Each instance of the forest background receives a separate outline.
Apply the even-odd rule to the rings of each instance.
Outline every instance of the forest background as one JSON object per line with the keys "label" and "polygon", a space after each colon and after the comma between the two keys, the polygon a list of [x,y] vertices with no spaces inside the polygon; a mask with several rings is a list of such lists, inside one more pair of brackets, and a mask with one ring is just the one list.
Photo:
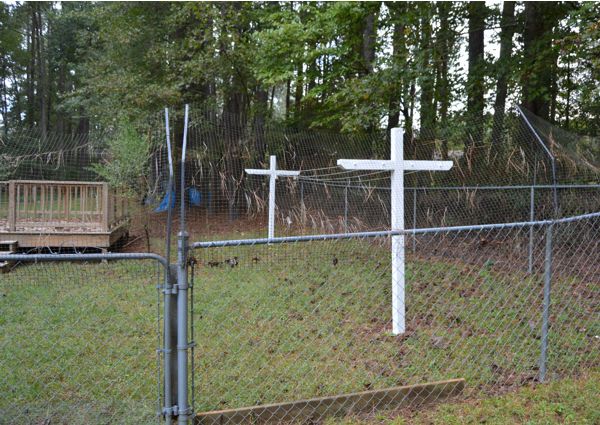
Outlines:
{"label": "forest background", "polygon": [[[1,130],[5,135],[18,128],[35,128],[44,133],[84,134],[96,129],[125,125],[141,128],[166,105],[194,104],[251,122],[277,122],[289,128],[308,128],[339,133],[375,133],[402,124],[407,133],[418,127],[440,135],[468,125],[474,137],[457,138],[461,142],[441,145],[441,157],[448,157],[450,151],[482,147],[501,158],[505,120],[512,105],[519,104],[542,119],[582,135],[597,135],[600,122],[600,2],[289,2],[97,2],[17,2],[0,4],[0,96]],[[421,156],[430,157],[433,152],[421,152]],[[427,151],[435,146],[422,144]],[[386,156],[385,150],[373,156]]]}

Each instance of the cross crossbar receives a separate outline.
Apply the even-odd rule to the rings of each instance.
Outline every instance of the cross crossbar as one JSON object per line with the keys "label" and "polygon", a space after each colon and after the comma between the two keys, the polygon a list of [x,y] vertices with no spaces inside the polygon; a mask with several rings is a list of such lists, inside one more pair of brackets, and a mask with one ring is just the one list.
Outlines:
{"label": "cross crossbar", "polygon": [[401,161],[383,160],[349,160],[344,159],[336,161],[338,165],[345,169],[366,170],[371,170],[392,171],[397,170],[424,171],[428,170],[435,171],[437,170],[444,171],[451,169],[453,164],[452,161],[432,161],[410,160]]}

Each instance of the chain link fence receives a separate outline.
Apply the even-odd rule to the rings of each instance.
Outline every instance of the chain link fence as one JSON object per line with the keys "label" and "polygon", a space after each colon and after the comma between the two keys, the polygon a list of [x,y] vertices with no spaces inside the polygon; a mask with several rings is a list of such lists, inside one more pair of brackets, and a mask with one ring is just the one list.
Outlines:
{"label": "chain link fence", "polygon": [[[406,129],[404,156],[411,160],[452,160],[452,172],[405,172],[403,229],[393,224],[390,171],[347,171],[336,165],[337,159],[389,159],[390,139],[386,132],[350,135],[298,129],[194,108],[182,121],[176,112],[166,128],[152,124],[160,118],[151,117],[138,134],[130,127],[68,138],[15,131],[0,140],[0,163],[10,164],[0,178],[0,246],[11,252],[0,254],[0,281],[0,423],[208,423],[270,422],[321,423],[334,416],[371,420],[377,411],[389,414],[453,396],[476,397],[508,391],[533,382],[572,377],[597,369],[599,362],[600,190],[594,140],[575,138],[519,109],[506,118],[506,130],[493,141],[485,134],[472,135],[468,127],[443,131]],[[247,175],[245,168],[266,168],[268,155],[276,155],[280,169],[301,171],[298,177],[277,179],[271,206],[268,176]],[[275,238],[265,239],[269,206],[275,213]],[[171,234],[179,227],[176,261]],[[106,254],[107,249],[118,249],[132,253]],[[185,143],[164,146],[164,138]],[[482,142],[463,146],[465,137]],[[35,144],[19,143],[37,136]]]}
{"label": "chain link fence", "polygon": [[[600,317],[597,306],[600,277],[599,247],[600,214],[555,223],[545,222],[406,231],[407,245],[414,241],[414,250],[406,253],[406,333],[392,335],[390,233],[381,233],[264,240],[197,243],[193,254],[198,264],[192,269],[198,293],[193,303],[195,386],[193,391],[194,407],[199,411],[222,411],[200,416],[200,423],[236,423],[258,419],[267,421],[318,422],[331,415],[367,414],[378,409],[396,409],[420,403],[427,395],[414,398],[393,391],[397,386],[464,378],[466,397],[500,393],[532,382],[574,375],[597,369],[599,357]],[[528,243],[533,236],[533,271],[529,271]],[[361,399],[336,395],[368,391]],[[318,398],[299,405],[285,402]]]}

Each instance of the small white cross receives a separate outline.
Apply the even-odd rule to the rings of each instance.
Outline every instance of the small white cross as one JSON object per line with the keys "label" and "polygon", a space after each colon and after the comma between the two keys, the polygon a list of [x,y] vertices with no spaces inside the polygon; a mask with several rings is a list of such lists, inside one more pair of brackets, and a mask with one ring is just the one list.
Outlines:
{"label": "small white cross", "polygon": [[[341,159],[337,161],[338,165],[345,169],[356,170],[386,170],[391,171],[391,229],[404,231],[404,170],[419,171],[423,170],[440,171],[449,170],[453,166],[453,161],[429,161],[403,160],[403,132],[401,128],[393,128],[391,132],[391,160],[361,160]],[[405,240],[404,235],[392,236],[392,332],[396,335],[405,333]]]}
{"label": "small white cross", "polygon": [[300,173],[300,171],[277,170],[276,163],[276,156],[272,155],[270,158],[270,169],[245,169],[245,173],[253,175],[269,175],[269,197],[268,238],[270,239],[274,238],[275,220],[275,205],[276,179],[279,177],[297,177]]}

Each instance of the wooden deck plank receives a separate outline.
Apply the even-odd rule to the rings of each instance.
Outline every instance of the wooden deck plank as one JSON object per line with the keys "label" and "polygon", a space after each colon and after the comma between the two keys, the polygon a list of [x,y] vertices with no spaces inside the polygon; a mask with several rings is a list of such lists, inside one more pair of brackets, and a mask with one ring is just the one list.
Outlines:
{"label": "wooden deck plank", "polygon": [[127,233],[127,226],[123,225],[113,229],[109,232],[97,231],[59,231],[43,233],[44,232],[28,232],[24,231],[18,232],[14,232],[0,231],[0,241],[10,240],[14,240],[18,242],[19,247],[25,248],[48,247],[82,248],[87,247],[109,248]]}
{"label": "wooden deck plank", "polygon": [[8,209],[5,217],[0,217],[0,240],[13,239],[17,240],[20,246],[25,248],[46,247],[91,247],[108,248],[128,233],[129,221],[126,215],[111,216],[111,212],[115,207],[115,202],[111,195],[113,191],[106,182],[81,182],[25,180],[11,180],[7,182],[8,188]]}
{"label": "wooden deck plank", "polygon": [[194,420],[195,425],[206,425],[252,423],[311,423],[329,416],[345,416],[349,414],[369,413],[375,410],[394,409],[409,406],[414,407],[460,394],[465,387],[465,379],[449,380],[417,385],[395,387],[379,390],[374,390],[335,396],[316,398],[284,403],[280,403],[201,413],[197,414]]}

